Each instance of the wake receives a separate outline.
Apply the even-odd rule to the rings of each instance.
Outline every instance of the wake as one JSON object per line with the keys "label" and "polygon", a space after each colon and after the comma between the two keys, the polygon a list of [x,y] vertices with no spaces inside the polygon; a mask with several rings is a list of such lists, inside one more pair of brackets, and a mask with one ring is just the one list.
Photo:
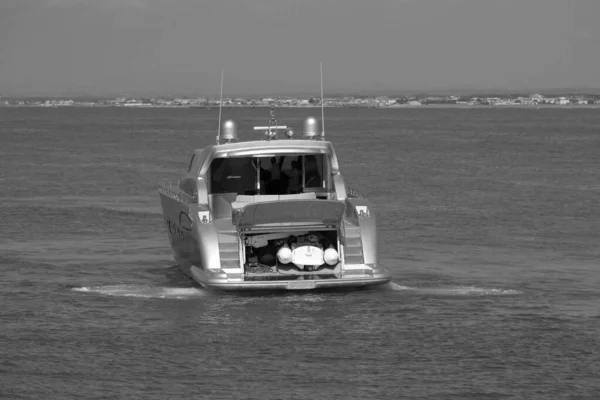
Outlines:
{"label": "wake", "polygon": [[[190,299],[203,297],[207,295],[207,292],[199,288],[191,287],[171,287],[129,284],[123,284],[119,285],[89,286],[75,287],[70,290],[82,293],[91,293],[109,296],[164,299]],[[393,291],[401,291],[409,293],[445,296],[494,296],[517,295],[522,294],[522,292],[514,289],[490,288],[471,286],[420,287],[414,287],[404,286],[394,282],[391,282],[383,287]]]}
{"label": "wake", "polygon": [[522,292],[517,290],[511,289],[489,288],[485,288],[473,286],[459,286],[437,287],[430,288],[424,287],[410,287],[401,285],[391,281],[388,285],[388,289],[395,291],[407,291],[420,294],[441,295],[470,296],[491,296],[514,295],[522,294]]}
{"label": "wake", "polygon": [[206,295],[206,292],[198,288],[164,287],[159,286],[127,285],[87,286],[74,288],[70,289],[77,292],[92,293],[110,296],[146,298],[171,299],[189,299],[202,297]]}

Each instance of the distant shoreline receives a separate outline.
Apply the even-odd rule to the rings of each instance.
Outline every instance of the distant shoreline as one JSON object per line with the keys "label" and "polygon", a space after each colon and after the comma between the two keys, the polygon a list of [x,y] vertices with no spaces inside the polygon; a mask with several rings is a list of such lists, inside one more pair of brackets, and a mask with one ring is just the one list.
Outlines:
{"label": "distant shoreline", "polygon": [[[495,109],[510,108],[539,109],[547,109],[600,108],[600,104],[570,104],[560,105],[556,104],[522,105],[517,104],[497,105],[492,105],[446,104],[424,104],[420,105],[398,104],[387,106],[349,105],[325,105],[324,108],[359,108],[382,109],[415,109],[419,108],[452,109]],[[150,104],[126,106],[117,105],[95,104],[52,105],[24,104],[0,104],[0,108],[48,108],[52,109],[57,108],[112,108],[131,109],[154,108],[164,108],[175,109],[179,108],[218,109],[218,106],[180,105],[158,105]],[[223,105],[223,108],[280,108],[309,109],[320,108],[320,105],[310,106],[286,105]]]}

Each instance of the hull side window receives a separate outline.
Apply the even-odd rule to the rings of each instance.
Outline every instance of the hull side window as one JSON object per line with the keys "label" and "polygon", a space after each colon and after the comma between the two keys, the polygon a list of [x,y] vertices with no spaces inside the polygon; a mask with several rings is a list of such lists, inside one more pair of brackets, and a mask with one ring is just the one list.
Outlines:
{"label": "hull side window", "polygon": [[193,154],[189,163],[188,170],[188,172],[190,172],[195,159],[195,154]]}

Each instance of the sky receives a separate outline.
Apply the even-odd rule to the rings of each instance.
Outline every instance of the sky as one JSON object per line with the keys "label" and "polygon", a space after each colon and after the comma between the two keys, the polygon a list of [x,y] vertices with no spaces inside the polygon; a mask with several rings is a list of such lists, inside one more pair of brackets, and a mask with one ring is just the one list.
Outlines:
{"label": "sky", "polygon": [[224,95],[320,94],[319,62],[323,62],[324,93],[386,92],[408,90],[519,90],[551,88],[600,88],[600,0],[93,0],[0,0],[0,95],[52,95],[69,94],[124,95],[128,94],[213,96],[219,93],[222,68],[224,72]]}

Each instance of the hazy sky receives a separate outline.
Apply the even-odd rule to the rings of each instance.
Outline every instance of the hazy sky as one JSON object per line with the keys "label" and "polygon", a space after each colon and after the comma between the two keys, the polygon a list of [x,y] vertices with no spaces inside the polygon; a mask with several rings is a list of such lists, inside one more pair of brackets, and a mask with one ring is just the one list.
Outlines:
{"label": "hazy sky", "polygon": [[0,0],[0,94],[53,94],[83,92],[98,94],[142,93],[212,95],[219,92],[221,67],[225,70],[224,94],[319,93],[319,62],[323,60],[325,93],[364,90],[415,90],[478,88],[600,87],[600,0]]}

